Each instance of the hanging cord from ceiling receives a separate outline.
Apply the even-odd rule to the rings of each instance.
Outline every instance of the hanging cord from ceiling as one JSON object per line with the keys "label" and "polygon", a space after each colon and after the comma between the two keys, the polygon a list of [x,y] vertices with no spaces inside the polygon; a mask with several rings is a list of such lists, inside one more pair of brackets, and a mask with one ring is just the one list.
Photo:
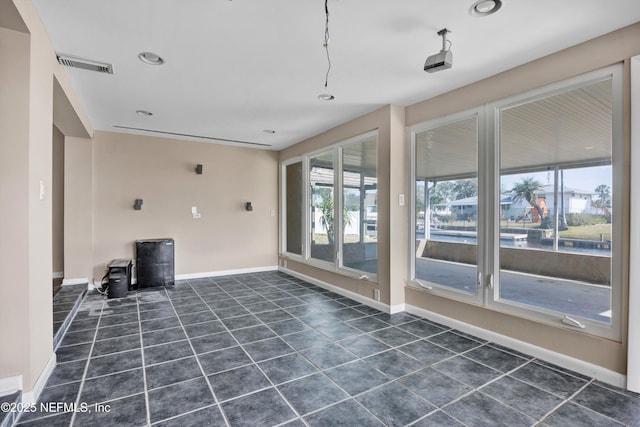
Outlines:
{"label": "hanging cord from ceiling", "polygon": [[325,82],[324,87],[327,88],[328,84],[328,80],[331,69],[331,62],[329,48],[330,35],[329,34],[329,15],[328,0],[325,0],[325,26],[324,41],[323,45],[325,49],[328,65],[325,77]]}

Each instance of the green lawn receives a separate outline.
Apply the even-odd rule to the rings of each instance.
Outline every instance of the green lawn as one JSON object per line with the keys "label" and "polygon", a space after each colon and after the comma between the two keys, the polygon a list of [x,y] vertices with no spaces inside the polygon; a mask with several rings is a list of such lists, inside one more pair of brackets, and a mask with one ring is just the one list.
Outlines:
{"label": "green lawn", "polygon": [[[599,241],[612,239],[612,231],[611,224],[595,224],[597,225],[571,226],[566,230],[559,233],[561,238],[568,238]],[[539,223],[507,221],[501,220],[501,228],[509,227],[514,228],[539,228]],[[437,225],[446,226],[462,226],[471,227],[475,226],[475,222],[455,221],[441,224]]]}
{"label": "green lawn", "polygon": [[570,226],[568,230],[562,231],[559,234],[561,238],[569,238],[589,240],[611,240],[612,232],[611,224],[595,224],[597,225],[574,226]]}

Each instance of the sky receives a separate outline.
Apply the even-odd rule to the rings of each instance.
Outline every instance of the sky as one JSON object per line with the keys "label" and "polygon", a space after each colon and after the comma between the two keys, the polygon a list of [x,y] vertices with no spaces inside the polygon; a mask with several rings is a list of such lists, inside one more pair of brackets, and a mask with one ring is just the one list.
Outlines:
{"label": "sky", "polygon": [[[594,167],[564,170],[564,185],[570,188],[594,192],[595,188],[602,184],[612,187],[611,170],[611,166],[599,166]],[[508,190],[512,188],[515,183],[526,177],[532,177],[536,179],[544,185],[553,185],[554,174],[553,170],[548,172],[540,172],[511,175],[502,177],[501,182],[503,190]]]}

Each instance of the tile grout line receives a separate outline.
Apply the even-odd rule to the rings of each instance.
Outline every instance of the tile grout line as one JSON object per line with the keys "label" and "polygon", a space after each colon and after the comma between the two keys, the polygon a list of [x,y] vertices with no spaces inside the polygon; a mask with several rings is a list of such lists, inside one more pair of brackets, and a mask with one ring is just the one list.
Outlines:
{"label": "tile grout line", "polygon": [[569,403],[572,403],[590,412],[592,412],[598,415],[606,418],[612,421],[621,425],[627,425],[607,415],[596,411],[592,409],[574,401],[573,399],[590,385],[597,385],[594,378],[592,378],[587,382],[575,392],[567,398],[560,404],[555,407],[544,416],[540,421],[541,423],[556,412],[562,407]]}
{"label": "tile grout line", "polygon": [[[292,314],[285,309],[287,308],[279,308],[290,315],[294,319],[300,321],[310,328],[309,329],[321,334],[331,341],[334,344],[356,357],[356,359],[343,363],[324,369],[316,365],[302,354],[301,351],[295,348],[288,343],[282,339],[282,336],[274,331],[267,323],[258,318],[262,323],[266,327],[276,334],[275,338],[276,337],[280,339],[285,342],[288,346],[292,348],[293,353],[288,353],[284,355],[279,355],[272,358],[260,361],[260,363],[270,360],[272,360],[289,355],[295,354],[301,357],[317,369],[318,371],[296,378],[289,380],[279,384],[280,387],[285,384],[289,384],[299,380],[313,376],[319,374],[333,384],[339,389],[344,392],[346,397],[340,400],[316,409],[303,415],[306,416],[316,413],[343,402],[350,400],[352,400],[375,418],[384,424],[380,419],[367,408],[354,399],[359,395],[382,386],[382,385],[373,388],[353,396],[345,390],[331,378],[325,373],[325,371],[336,368],[358,361],[365,363],[360,356],[349,351],[340,344],[336,340],[329,336],[324,334],[312,326],[306,323],[298,317]],[[313,307],[314,303],[309,302],[305,301],[302,305],[309,306]],[[272,384],[275,389],[279,392],[277,386],[270,380],[265,373],[265,376]],[[300,414],[299,418],[305,425],[309,425]],[[372,317],[374,315],[369,315],[365,314],[359,318]],[[390,348],[374,354],[378,354],[389,350],[394,347],[388,347]],[[265,341],[274,338],[273,337],[262,340],[254,341],[256,342]],[[346,324],[342,320],[336,319],[340,324]],[[240,305],[246,309],[246,306],[240,302],[236,300]],[[257,362],[256,364],[263,374],[264,373]],[[366,333],[358,330],[358,331],[363,333],[357,335],[366,335]],[[377,341],[382,342],[374,337],[370,337]],[[283,395],[282,397],[289,403],[287,399]],[[239,397],[236,397],[228,400],[233,400]],[[328,313],[327,311],[321,310],[324,313]],[[233,334],[230,330],[229,332],[233,337]],[[395,325],[389,325],[390,328]],[[351,327],[356,331],[358,329]],[[386,376],[382,371],[381,374]],[[254,359],[249,355],[252,360]],[[372,356],[371,354],[366,357]],[[389,383],[393,382],[392,379]],[[349,308],[346,305],[345,308]],[[270,322],[273,323],[278,323],[276,322]],[[245,394],[250,395],[251,393]]]}
{"label": "tile grout line", "polygon": [[[281,340],[293,350],[293,353],[289,353],[285,355],[277,356],[273,358],[263,360],[259,363],[261,363],[294,354],[301,357],[317,369],[318,369],[318,372],[314,372],[309,374],[280,383],[279,386],[292,383],[299,380],[307,378],[319,374],[333,384],[340,390],[345,394],[345,398],[331,404],[322,407],[303,415],[307,416],[319,412],[329,407],[352,399],[351,395],[334,381],[329,376],[325,374],[324,370],[318,366],[315,365],[308,359],[297,349],[292,346],[281,337],[283,336],[276,332],[265,322],[258,318],[263,324],[266,327],[270,330]],[[284,308],[278,306],[280,310],[284,311],[286,313],[291,316],[293,320],[296,320],[308,326],[310,330],[313,330],[325,336],[326,336],[312,326],[307,324],[298,317],[292,314]],[[277,387],[263,371],[261,367],[256,363],[261,371],[270,381],[275,389],[280,393]],[[299,419],[306,425],[308,425],[307,421],[302,417],[304,416],[299,414]],[[308,302],[301,299],[301,301],[304,301],[304,304],[300,305],[311,306],[312,304]],[[374,415],[368,409],[363,407],[367,411],[373,416],[377,419],[379,418]],[[327,336],[327,338],[335,342],[332,338]],[[362,407],[360,403],[354,400],[358,405]],[[289,403],[287,399],[283,395],[282,397]],[[339,366],[345,365],[343,363]],[[273,323],[278,323],[276,322],[270,322]],[[351,362],[346,362],[346,364]],[[358,356],[354,354],[354,356]],[[272,302],[271,300],[268,301]],[[305,330],[301,331],[304,332]],[[292,404],[289,405],[293,406]],[[294,412],[298,413],[297,411]]]}
{"label": "tile grout line", "polygon": [[[101,305],[100,314],[97,322],[93,340],[92,341],[91,346],[88,353],[86,364],[84,369],[75,404],[77,408],[78,407],[88,372],[91,360],[91,355],[92,355],[99,329],[101,319],[103,314],[105,302],[102,300]],[[73,426],[75,422],[77,412],[74,411],[69,425]]]}
{"label": "tile grout line", "polygon": [[[334,344],[343,350],[356,357],[357,358],[328,368],[322,368],[316,365],[303,355],[301,351],[287,344],[294,349],[294,353],[288,353],[291,354],[296,354],[306,360],[319,371],[284,382],[278,385],[288,384],[315,375],[320,374],[339,389],[345,393],[346,397],[340,400],[316,409],[303,415],[307,416],[319,412],[338,404],[352,399],[357,405],[361,407],[375,418],[384,424],[382,420],[359,402],[355,398],[359,396],[388,384],[395,382],[404,376],[395,379],[391,379],[383,384],[364,391],[355,395],[352,395],[345,390],[330,377],[324,372],[359,361],[360,362],[366,363],[361,356],[351,352],[341,344],[338,342],[342,340],[337,340],[325,334],[313,326],[306,323],[299,317],[294,315],[287,310],[287,308],[281,308],[295,319],[305,324],[312,330],[324,336]],[[359,336],[367,336],[383,344],[388,345],[388,344],[375,337],[371,336],[369,332],[365,332],[352,326],[346,325],[346,321],[336,318],[334,319],[339,323],[348,326],[358,332],[358,334],[352,338]],[[389,346],[389,348],[366,356],[368,358],[397,348],[399,346]],[[363,316],[356,319],[374,318],[380,313],[372,314],[363,313]],[[313,307],[316,304],[320,304],[327,301],[324,301],[314,303],[303,300],[305,303],[301,305]],[[328,311],[319,309],[323,314],[329,313],[351,307],[344,305],[346,307]],[[377,330],[387,329],[398,326],[381,320],[381,321],[389,325]],[[418,337],[418,339],[403,344],[407,344],[421,340],[422,338]],[[382,372],[372,367],[375,370],[388,378],[388,376]],[[284,354],[267,360],[271,360],[285,356]],[[275,333],[269,326],[269,324],[262,322],[263,324]],[[282,339],[281,335],[276,333],[276,337]],[[409,333],[410,335],[417,336],[412,334],[407,331],[402,330],[402,332]],[[305,420],[301,418],[304,423],[307,424]],[[333,299],[329,299],[328,301],[334,301]],[[419,396],[420,399],[427,400]],[[343,340],[350,339],[348,338],[344,338]],[[414,373],[413,371],[407,375]],[[355,319],[348,319],[351,320],[357,320]]]}
{"label": "tile grout line", "polygon": [[[456,399],[443,406],[444,407],[449,405],[475,392],[483,393],[480,389],[491,383],[495,382],[526,365],[534,362],[535,358],[532,357],[528,359],[510,352],[506,352],[501,349],[492,346],[490,341],[485,342],[477,341],[477,346],[461,352],[453,352],[452,356],[439,361],[437,363],[431,364],[426,368],[432,368],[444,375],[449,376],[447,373],[437,370],[437,368],[433,368],[433,365],[458,356],[466,357],[465,358],[484,367],[500,372],[499,376],[485,383],[478,387],[474,387],[468,392],[462,395]],[[509,355],[523,359],[524,363],[508,371],[500,371],[500,370],[473,359],[465,355],[478,348],[484,347],[482,346],[488,346],[498,351],[502,351]],[[404,353],[399,347],[423,340],[424,340],[432,344],[450,351],[452,350],[429,340],[428,338],[446,333],[447,332],[455,333],[454,329],[449,329],[430,335],[427,337],[418,337],[419,339],[414,341],[405,343],[400,346],[393,346],[389,349],[394,349],[403,353],[411,357],[411,355]],[[527,417],[533,419],[537,424],[538,421],[530,415],[526,414],[504,402],[503,402],[489,395],[485,395],[498,403],[502,404],[519,413]],[[441,408],[434,404],[437,410],[432,412],[432,413],[440,410],[458,421],[456,418],[446,412]],[[391,327],[397,327],[404,332],[416,335],[399,327],[402,324],[396,325],[392,324]],[[395,382],[416,372],[411,372],[411,373],[393,380],[392,382]],[[549,392],[540,388],[525,382],[525,384],[532,386],[548,394]],[[431,414],[425,414],[425,415],[411,423],[415,423]],[[381,385],[366,391],[366,392],[385,386]],[[364,334],[371,336],[371,333],[376,331],[369,331]],[[546,367],[558,372],[563,373],[562,371],[558,371],[552,367]],[[460,335],[460,337],[476,341],[476,340]],[[418,395],[421,398],[432,404],[428,399],[425,399]],[[387,329],[390,327],[380,328],[383,329]],[[567,374],[573,377],[569,372]],[[413,392],[409,388],[408,391]],[[375,340],[377,338],[372,336]],[[340,345],[337,341],[336,344]],[[333,338],[329,337],[327,338],[331,339]],[[358,359],[362,361],[362,358]],[[582,378],[576,377],[576,378],[580,379]],[[552,392],[551,395],[555,395]],[[372,356],[370,355],[366,357]]]}
{"label": "tile grout line", "polygon": [[[423,420],[428,420],[428,417],[439,411],[464,425],[464,424],[454,416],[448,413],[445,409],[468,396],[474,393],[480,393],[490,399],[520,414],[522,414],[535,420],[534,425],[538,425],[543,423],[547,419],[565,405],[570,402],[585,410],[597,415],[605,417],[613,422],[615,420],[606,415],[575,402],[572,400],[586,388],[593,384],[596,384],[593,378],[580,377],[556,368],[553,366],[548,366],[542,363],[537,363],[539,360],[530,356],[525,357],[518,354],[514,354],[506,348],[498,348],[491,345],[495,344],[489,341],[483,342],[478,341],[478,345],[470,349],[459,352],[430,341],[429,338],[449,332],[455,333],[454,329],[449,328],[435,334],[431,334],[426,337],[411,332],[402,328],[401,325],[412,322],[410,321],[398,324],[392,324],[376,330],[367,332],[348,324],[351,321],[361,319],[374,318],[379,314],[373,313],[365,314],[361,317],[351,319],[335,317],[331,316],[336,322],[354,329],[357,333],[353,338],[360,336],[365,336],[388,345],[388,349],[375,353],[364,356],[359,356],[355,354],[356,359],[334,366],[324,369],[322,369],[311,362],[310,364],[315,367],[317,371],[279,384],[278,386],[265,374],[265,372],[259,364],[265,362],[286,356],[295,355],[302,357],[305,361],[309,361],[302,353],[305,349],[299,350],[287,342],[284,337],[294,334],[314,331],[326,337],[328,341],[343,350],[352,353],[347,346],[345,348],[346,342],[342,344],[338,341],[347,341],[350,337],[337,340],[325,334],[311,325],[306,323],[288,310],[297,307],[305,307],[316,308],[318,311],[317,316],[329,315],[336,311],[338,311],[353,307],[343,303],[327,296],[327,300],[319,301],[314,301],[313,295],[323,295],[327,292],[316,292],[315,288],[309,287],[314,293],[301,295],[309,297],[309,301],[305,300],[294,294],[288,293],[294,289],[283,289],[279,286],[297,286],[300,290],[308,288],[299,283],[288,280],[286,277],[277,277],[269,278],[269,281],[256,275],[250,275],[245,278],[251,280],[245,284],[240,278],[236,278],[232,276],[234,280],[222,281],[217,283],[213,280],[203,283],[202,289],[206,289],[205,285],[213,285],[215,286],[243,309],[248,311],[246,315],[250,315],[258,320],[258,324],[232,330],[222,321],[215,311],[203,297],[214,293],[204,293],[202,296],[198,291],[201,287],[192,285],[190,281],[184,282],[204,304],[207,308],[221,324],[223,328],[233,339],[239,347],[248,357],[251,362],[242,366],[255,366],[267,380],[270,385],[260,389],[251,391],[242,395],[233,397],[224,401],[218,400],[213,389],[212,385],[201,364],[191,341],[192,339],[187,333],[187,328],[180,317],[180,315],[166,289],[163,290],[168,297],[169,307],[177,317],[179,323],[182,330],[186,335],[186,339],[214,398],[214,404],[205,406],[158,421],[159,422],[176,419],[186,415],[215,405],[220,411],[228,426],[230,424],[222,408],[221,404],[238,399],[243,398],[270,388],[273,388],[284,401],[297,417],[298,421],[306,425],[309,425],[287,399],[283,396],[278,387],[287,384],[321,373],[325,379],[326,379],[346,394],[345,398],[338,401],[306,413],[305,416],[317,413],[349,400],[353,400],[375,418],[381,420],[365,407],[355,400],[357,397],[395,382],[406,389],[411,393],[423,400],[432,404],[431,401],[419,395],[400,382],[404,378],[414,374],[424,369],[431,369],[466,385],[466,383],[461,381],[445,372],[443,372],[434,367],[439,363],[460,356],[489,369],[493,369],[500,373],[499,376],[491,380],[484,382],[480,385],[475,387],[470,387],[470,391],[449,402],[441,407],[436,404],[434,410],[421,416],[407,425],[413,425],[418,423]],[[383,384],[364,391],[356,395],[350,395],[329,377],[326,372],[332,369],[347,365],[351,363],[360,362],[367,363],[364,359],[392,350],[398,351],[399,353],[408,357],[414,358],[411,354],[405,353],[401,348],[408,345],[422,341],[428,343],[452,352],[451,356],[433,363],[428,363],[415,359],[422,364],[422,368],[415,370],[396,378],[392,378],[383,373],[372,366],[370,367],[381,373],[387,377],[387,381]],[[508,377],[555,397],[561,399],[561,403],[550,410],[542,417],[535,417],[524,413],[496,397],[490,395],[483,391],[485,387],[498,381],[506,377]],[[523,367],[532,364],[536,364],[545,369],[547,369],[561,375],[565,375],[587,382],[570,396],[566,398],[558,395],[554,392],[550,392],[526,381],[509,375]],[[470,357],[468,354],[477,349],[485,346],[525,360],[525,362],[508,371],[502,371],[486,364],[480,360],[476,360]],[[272,357],[258,362],[245,350],[244,345],[270,340],[276,338],[285,342],[292,350],[292,352]],[[76,405],[78,405],[82,394],[85,389],[89,367],[92,360],[92,355],[95,349],[97,343],[105,340],[97,340],[98,333],[103,321],[107,318],[113,316],[105,316],[106,307],[104,300],[101,305],[98,321],[93,337],[81,379],[76,400]],[[371,333],[381,330],[393,328],[394,327],[403,332],[417,337],[417,339],[400,345],[390,345],[376,337],[371,335]],[[136,306],[138,318],[139,335],[141,350],[145,397],[147,408],[147,423],[151,424],[149,400],[149,392],[146,380],[146,363],[144,359],[144,347],[141,311],[141,302],[136,294]],[[248,342],[242,345],[235,335],[239,330],[253,328],[256,327],[264,327],[276,335],[275,336]],[[295,331],[282,335],[276,332],[272,327],[275,323],[288,321],[286,320],[294,320],[303,323],[307,329],[300,331]],[[292,319],[285,319],[273,321],[267,323],[256,314],[271,312],[269,311],[281,310],[290,315]],[[287,298],[296,298],[304,302],[296,306],[283,307],[277,304],[276,301]],[[252,305],[257,305],[263,303],[268,303],[278,307],[254,313],[246,308]],[[249,304],[241,302],[244,298],[252,297],[251,296],[261,297],[262,301]],[[276,292],[280,292],[292,296],[273,299],[268,296]],[[242,286],[244,290],[253,294],[233,292],[233,286],[238,284]],[[345,307],[333,309],[330,305],[324,305],[324,303],[333,301]],[[238,366],[224,371],[217,372],[213,375],[238,369]],[[70,425],[76,422],[76,414],[74,413],[71,419]],[[191,298],[188,296],[184,296],[180,295],[176,300]],[[258,286],[264,286],[263,292],[257,292]],[[202,354],[211,353],[224,350],[228,348],[210,351]],[[476,340],[468,336],[459,335],[463,338]],[[80,332],[91,329],[81,329],[73,332]],[[170,361],[157,363],[149,366],[153,366],[168,362]],[[625,397],[624,394],[611,390],[611,391]],[[169,343],[161,343],[153,346],[161,346]],[[170,328],[164,328],[153,332],[163,331]],[[126,350],[113,353],[114,354],[125,352],[130,350]],[[287,421],[281,424],[292,422],[295,418]],[[272,288],[273,292],[268,291],[264,292],[268,288]],[[113,373],[96,377],[100,377],[112,375]],[[188,306],[189,304],[177,306],[180,307]],[[207,323],[205,322],[196,322],[194,325],[201,323]],[[104,327],[115,326],[121,326],[119,325],[110,325]],[[230,317],[230,318],[243,316],[239,315]],[[76,362],[74,361],[62,362],[65,363]],[[56,384],[59,385],[70,384],[68,383]],[[216,298],[207,298],[214,301]],[[415,320],[420,320],[420,317],[416,317]],[[118,337],[112,337],[107,339],[120,338]],[[202,336],[213,335],[214,334],[206,334]],[[379,320],[386,323],[383,319],[377,319]],[[177,360],[184,359],[179,357]],[[178,342],[183,340],[172,341]],[[167,385],[167,387],[171,386],[172,384]],[[130,395],[125,397],[134,396]],[[187,312],[181,314],[187,314]]]}
{"label": "tile grout line", "polygon": [[[318,372],[323,373],[324,378],[328,378],[333,384],[333,380],[332,380],[326,376],[326,375],[321,368]],[[269,324],[264,324],[264,322],[258,318],[261,322],[262,323],[271,330],[274,331],[267,325]],[[350,395],[347,393],[345,393],[347,397],[346,396],[345,400],[350,398]],[[246,308],[246,306],[236,300],[243,308]],[[305,301],[305,305],[313,305],[312,303],[306,302]],[[227,330],[230,333],[233,337],[233,335],[230,330],[227,329],[229,328],[226,328],[226,325],[224,325]],[[331,340],[331,341],[336,342],[333,338],[329,337],[327,338]],[[365,317],[369,317],[372,315],[363,315],[363,319]],[[258,365],[252,357],[250,357],[256,365],[256,366]],[[388,328],[396,326],[397,325],[389,325]],[[295,316],[293,316],[293,319],[298,319],[298,320],[300,319]],[[293,381],[303,378],[304,377],[302,377],[292,380]],[[294,352],[300,354],[297,350],[294,349]],[[260,296],[264,298],[264,294],[259,294]],[[281,337],[280,335],[276,333],[276,337]],[[317,411],[324,409],[324,406],[323,408],[319,408]],[[265,298],[265,299],[270,302],[272,301],[267,299],[269,298]],[[203,300],[207,306],[208,307],[209,307],[207,303]],[[394,348],[398,347],[397,346],[395,347],[390,347],[390,349]],[[362,360],[363,359],[358,357],[358,360]],[[270,381],[274,387],[276,386]],[[171,300],[171,304],[173,305],[173,303]],[[341,321],[339,322],[343,323],[345,322]],[[376,338],[372,337],[370,338],[374,339]],[[340,403],[338,402],[334,402],[334,404],[336,403]],[[241,396],[237,396],[236,398],[240,397]],[[188,336],[187,338],[190,340],[190,339]],[[337,367],[336,365],[335,367],[331,367],[333,368]],[[182,325],[183,327],[184,330],[184,325]],[[344,349],[344,347],[340,346],[341,347]],[[228,400],[232,400],[234,399],[230,399]],[[421,339],[420,337],[417,338]],[[311,373],[309,376],[312,375]],[[312,374],[315,375],[315,374],[316,373]],[[342,389],[341,386],[340,389]],[[200,296],[199,293],[198,295]],[[258,326],[260,325],[255,325]],[[195,355],[195,350],[194,353]],[[280,357],[282,356],[277,356]],[[263,362],[265,361],[260,361]],[[211,311],[213,311],[212,309]],[[303,355],[302,357],[304,357]],[[349,363],[348,361],[347,363]],[[251,394],[250,392],[249,394]],[[329,406],[331,406],[330,404]],[[314,410],[313,412],[315,412]],[[197,294],[197,291],[196,292]],[[177,312],[176,313],[177,315]],[[215,316],[215,313],[214,314]],[[142,329],[141,330],[142,332]],[[186,330],[185,331],[186,333]],[[274,332],[275,334],[275,331]],[[239,345],[239,342],[238,343]],[[305,359],[306,361],[306,358]],[[266,378],[266,375],[265,376]]]}
{"label": "tile grout line", "polygon": [[[254,362],[258,368],[269,381],[273,387],[279,394],[292,408],[302,422],[306,425],[309,425],[287,399],[283,396],[277,386],[281,386],[285,384],[289,384],[301,379],[308,378],[314,375],[321,374],[326,378],[333,383],[331,379],[326,376],[321,368],[316,366],[311,362],[309,361],[310,364],[318,369],[318,371],[295,378],[281,383],[276,386],[270,378],[265,374],[263,370],[259,365],[259,363],[262,363],[282,357],[293,355],[297,355],[301,357],[305,360],[309,360],[300,353],[298,349],[297,349],[292,346],[282,338],[282,336],[272,329],[269,325],[272,323],[278,323],[279,321],[294,320],[300,321],[304,324],[310,328],[307,330],[313,330],[319,333],[322,333],[311,326],[302,321],[301,319],[287,311],[285,307],[278,306],[278,308],[273,310],[267,310],[260,313],[279,310],[283,311],[293,318],[289,319],[285,319],[273,322],[266,323],[261,319],[254,313],[249,310],[248,311],[262,323],[255,326],[262,326],[266,327],[275,334],[275,336],[263,340],[259,340],[251,342],[245,344],[253,344],[254,342],[258,342],[265,341],[271,339],[277,338],[284,342],[286,345],[292,349],[291,353],[282,354],[274,357],[262,360],[259,362]],[[279,292],[283,292],[292,295],[288,292],[279,288],[275,285],[269,283],[269,282],[259,279],[261,281],[267,284],[267,286],[277,288]],[[263,296],[266,294],[260,294],[256,292],[256,294],[265,299],[266,302],[270,302],[277,306],[273,301]],[[298,298],[305,303],[298,306],[301,306],[305,305],[308,306],[312,305],[312,304],[299,298],[300,297],[292,296],[290,297]],[[236,299],[236,300],[243,308],[247,309],[246,305]],[[349,398],[349,394],[345,392],[347,396],[343,401]],[[324,409],[324,407],[317,410],[310,412],[311,413]],[[249,357],[254,360],[250,354]],[[306,330],[298,331],[299,332],[303,332]],[[229,331],[232,335],[233,335],[233,332]],[[291,334],[285,334],[286,336]],[[338,401],[333,403],[339,403]]]}
{"label": "tile grout line", "polygon": [[[441,407],[441,410],[449,416],[460,422],[462,422],[445,410],[445,408],[452,405],[462,399],[476,392],[481,393],[491,399],[509,408],[534,420],[534,426],[539,424],[550,414],[548,413],[541,418],[536,419],[532,416],[527,414],[505,402],[504,402],[493,396],[487,394],[482,391],[486,386],[496,382],[503,378],[508,377],[525,384],[550,395],[561,399],[563,402],[549,412],[555,411],[558,408],[566,403],[570,398],[564,398],[554,393],[515,377],[511,377],[510,374],[529,364],[534,363],[535,358],[533,358],[509,371],[504,372],[499,376],[485,383],[479,387],[473,387],[472,390],[462,395]],[[451,376],[446,373],[435,369],[443,375]],[[465,353],[474,350],[472,349],[465,352]]]}
{"label": "tile grout line", "polygon": [[150,404],[148,392],[148,387],[146,371],[146,366],[144,350],[144,343],[143,336],[142,321],[140,315],[140,311],[139,292],[136,288],[135,292],[136,304],[136,310],[138,321],[140,349],[143,379],[143,386],[146,409],[146,415],[147,425],[151,425]]}
{"label": "tile grout line", "polygon": [[592,378],[591,380],[587,382],[575,392],[568,397],[563,399],[561,403],[557,405],[549,411],[539,420],[537,424],[542,424],[545,420],[556,412],[562,407],[572,401],[570,400],[578,394],[594,381]]}
{"label": "tile grout line", "polygon": [[[173,303],[171,296],[168,291],[165,290],[169,302],[184,333],[195,360],[204,378],[212,396],[215,404],[217,408],[220,412],[227,426],[230,426],[230,423],[221,407],[217,396],[214,391],[212,386],[204,370],[189,336],[185,327]],[[188,280],[185,284],[199,296],[196,290],[195,291]],[[211,310],[212,314],[216,314]]]}
{"label": "tile grout line", "polygon": [[[552,391],[546,390],[537,385],[530,382],[525,379],[516,377],[510,377],[525,384],[542,391],[552,395],[563,400],[568,399]],[[540,366],[544,368],[549,369],[557,373],[564,374],[563,372],[547,367],[543,365],[538,365],[536,362],[537,359],[534,358],[523,364],[517,368],[515,368],[509,372],[509,374],[516,371],[525,366],[533,364]],[[573,378],[586,382],[586,384],[578,389],[580,390],[594,380],[593,378],[589,378],[588,380],[570,375]]]}
{"label": "tile grout line", "polygon": [[[275,385],[271,379],[267,376],[263,370],[250,354],[248,353],[242,345],[228,328],[226,324],[219,319],[214,310],[210,308],[208,304],[197,291],[196,292],[203,302],[220,321],[222,326],[223,326],[228,334],[229,334],[242,350],[249,358],[253,363],[257,369],[258,369],[271,385],[271,388],[273,388],[293,412],[296,416],[296,417],[302,421],[302,417],[288,400],[284,397],[280,391]],[[220,410],[225,418],[225,420],[227,419],[221,405]],[[243,308],[247,308],[246,307],[236,300]],[[205,376],[209,384],[209,378],[205,375]],[[241,284],[244,286],[239,280],[237,280]],[[292,421],[291,419],[286,422]],[[233,400],[232,398],[228,400]],[[214,375],[216,374],[211,374]]]}
{"label": "tile grout line", "polygon": [[[357,359],[325,369],[321,369],[320,372],[324,374],[329,380],[346,393],[348,397],[338,402],[335,402],[330,405],[320,408],[310,413],[315,413],[323,410],[334,405],[342,402],[346,400],[353,399],[358,405],[362,407],[370,413],[377,419],[379,419],[375,414],[371,413],[369,409],[361,405],[356,399],[357,397],[365,394],[369,392],[383,387],[387,385],[392,383],[396,383],[405,389],[410,393],[420,399],[430,404],[435,407],[435,409],[416,420],[412,421],[410,424],[417,422],[422,419],[427,417],[438,411],[443,410],[440,406],[419,395],[412,390],[402,384],[400,380],[424,369],[434,369],[432,366],[443,361],[451,359],[458,356],[462,356],[463,354],[486,345],[489,343],[487,342],[484,343],[473,340],[470,340],[476,342],[478,345],[462,352],[456,352],[442,346],[434,342],[428,341],[427,337],[421,337],[417,335],[398,327],[405,323],[396,325],[390,324],[391,325],[377,330],[388,329],[395,326],[397,329],[414,336],[418,337],[418,339],[404,343],[400,345],[392,346],[371,335],[372,332],[376,332],[378,330],[367,332],[361,331],[363,336],[367,336],[386,345],[389,345],[389,348],[379,352],[368,355],[365,357],[358,356],[357,354],[354,354]],[[367,363],[364,359],[386,352],[391,350],[395,350],[415,360],[423,365],[427,365],[415,371],[411,371],[406,374],[396,378],[390,378],[390,381],[380,385],[373,387],[355,395],[352,395],[343,389],[329,377],[325,373],[325,371],[343,366],[358,361],[365,363]],[[445,349],[453,353],[453,355],[449,357],[432,364],[428,364],[421,361],[408,354],[401,351],[400,347],[414,343],[420,341],[425,341],[437,346]],[[449,403],[459,400],[479,390],[479,387],[471,387],[470,391],[460,396],[460,397]],[[490,382],[496,381],[500,378],[504,377],[507,373],[494,369],[496,368],[488,367],[491,369],[502,374]],[[337,341],[332,338],[328,336],[326,337],[334,342],[333,343],[339,346],[344,350],[349,351],[344,346]],[[444,330],[434,334],[428,336],[431,337],[443,334],[452,331],[451,329],[447,330]],[[438,372],[459,382],[464,385],[468,385],[463,382],[452,377],[445,373],[435,369]],[[372,367],[375,370],[388,378],[388,375]],[[365,316],[375,318],[376,315],[369,315]],[[459,335],[459,336],[463,338],[470,339],[469,338]],[[513,369],[512,371],[517,369],[521,366]],[[406,323],[410,323],[413,321],[408,321]],[[292,382],[300,378],[290,381]],[[312,327],[312,329],[316,329]],[[474,360],[468,359],[472,361]],[[446,414],[450,416],[452,415]]]}

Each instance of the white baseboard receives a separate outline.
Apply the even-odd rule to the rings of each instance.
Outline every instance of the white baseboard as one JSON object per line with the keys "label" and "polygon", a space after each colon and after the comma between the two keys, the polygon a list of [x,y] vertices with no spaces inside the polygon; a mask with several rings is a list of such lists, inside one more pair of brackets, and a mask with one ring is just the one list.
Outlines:
{"label": "white baseboard", "polygon": [[406,304],[402,303],[403,304],[398,304],[390,307],[390,309],[389,313],[391,314],[400,313],[406,311]]}
{"label": "white baseboard", "polygon": [[4,378],[0,378],[0,396],[4,396],[19,391],[23,389],[23,380],[21,375],[17,376]]}
{"label": "white baseboard", "polygon": [[360,294],[355,293],[317,279],[280,266],[279,271],[289,274],[300,279],[349,298],[371,307],[387,313],[391,313],[391,307],[388,305],[366,297]]}
{"label": "white baseboard", "polygon": [[52,277],[54,279],[60,279],[64,278],[64,272],[53,272]]}
{"label": "white baseboard", "polygon": [[177,275],[175,277],[176,280],[184,280],[201,278],[223,276],[239,274],[257,273],[260,272],[277,271],[279,267],[275,266],[267,266],[261,267],[227,270],[207,272],[193,273]]}
{"label": "white baseboard", "polygon": [[621,388],[625,388],[626,384],[626,376],[594,364],[541,347],[500,334],[480,328],[476,326],[407,304],[406,307],[407,312],[448,326],[469,334],[485,339],[546,361],[567,369],[571,370]]}
{"label": "white baseboard", "polygon": [[73,279],[64,278],[62,284],[62,286],[69,285],[73,285],[90,283],[89,279],[87,278],[71,278]]}
{"label": "white baseboard", "polygon": [[56,365],[56,354],[57,353],[53,352],[45,367],[36,382],[34,386],[33,390],[24,393],[22,398],[23,402],[28,403],[35,403],[39,397],[48,380]]}

